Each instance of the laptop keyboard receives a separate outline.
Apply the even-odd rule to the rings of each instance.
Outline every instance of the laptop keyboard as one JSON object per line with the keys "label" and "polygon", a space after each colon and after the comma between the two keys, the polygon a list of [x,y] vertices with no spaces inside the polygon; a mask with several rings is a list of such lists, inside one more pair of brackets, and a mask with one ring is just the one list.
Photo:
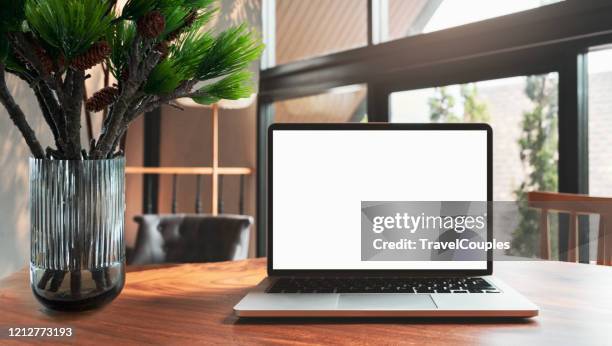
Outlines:
{"label": "laptop keyboard", "polygon": [[467,277],[461,278],[338,278],[294,277],[292,278],[280,278],[266,291],[269,293],[445,293],[462,294],[485,293],[501,293],[498,289],[482,278],[477,277],[471,278]]}

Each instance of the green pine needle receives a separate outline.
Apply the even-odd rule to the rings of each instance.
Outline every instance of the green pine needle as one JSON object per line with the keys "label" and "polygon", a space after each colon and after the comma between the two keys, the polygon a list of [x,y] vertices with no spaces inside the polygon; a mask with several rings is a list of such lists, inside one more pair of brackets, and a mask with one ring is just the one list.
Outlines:
{"label": "green pine needle", "polygon": [[[183,35],[174,47],[172,54],[172,59],[182,72],[185,78],[194,78],[202,61],[210,50],[214,43],[214,39],[210,32],[198,32],[197,29],[193,29]],[[201,26],[197,23],[194,28],[198,28]]]}
{"label": "green pine needle", "polygon": [[190,28],[195,28],[198,30],[208,23],[217,12],[219,8],[212,6],[208,6],[215,1],[209,0],[200,0],[197,2],[202,3],[197,6],[186,4],[182,6],[172,7],[167,7],[161,10],[165,18],[165,29],[162,35],[164,37],[175,31],[183,26],[187,17],[190,15],[191,11],[197,11],[196,19]]}
{"label": "green pine needle", "polygon": [[149,94],[169,94],[175,90],[185,78],[184,79],[177,69],[177,68],[171,60],[163,60],[154,68],[150,74],[144,87],[144,91]]}
{"label": "green pine needle", "polygon": [[[194,79],[202,81],[228,76],[222,80],[200,89],[201,95],[197,97],[198,101],[207,104],[221,98],[234,99],[249,96],[252,89],[248,82],[251,76],[247,71],[243,71],[249,64],[260,56],[263,46],[259,40],[243,25],[228,30],[220,34],[217,38],[213,38],[211,32],[200,32],[201,22],[196,22],[190,30],[180,37],[177,43],[171,48],[169,57],[152,71],[144,89],[148,94],[167,94],[175,90],[182,81]],[[203,21],[208,19],[204,18],[197,21]]]}
{"label": "green pine needle", "polygon": [[165,19],[165,28],[162,34],[163,38],[164,37],[176,30],[180,28],[184,23],[185,19],[189,14],[190,10],[188,8],[180,7],[175,7],[173,8],[169,8],[165,9],[162,13]]}
{"label": "green pine needle", "polygon": [[264,47],[260,39],[256,38],[254,34],[247,29],[246,25],[242,25],[229,29],[221,33],[216,39],[210,50],[200,63],[196,77],[200,80],[207,80],[230,74],[248,67],[251,62],[259,58]]}
{"label": "green pine needle", "polygon": [[191,98],[197,103],[202,104],[211,104],[217,102],[221,99],[235,100],[237,99],[249,97],[253,92],[252,75],[248,70],[243,70],[231,74],[219,81],[209,85],[205,86],[198,90],[199,95]]}
{"label": "green pine needle", "polygon": [[144,88],[145,92],[152,94],[165,94],[173,91],[182,81],[194,78],[199,67],[200,63],[215,41],[208,32],[198,32],[200,25],[196,22],[191,30],[182,36],[175,45],[171,47],[169,57],[165,60],[152,71]]}
{"label": "green pine needle", "polygon": [[213,0],[183,0],[183,6],[187,7],[191,9],[203,9],[208,7],[217,1]]}
{"label": "green pine needle", "polygon": [[105,1],[95,0],[26,0],[25,15],[30,27],[46,44],[59,50],[69,59],[84,53],[90,46],[104,35],[112,20],[112,12],[107,15],[109,3]]}
{"label": "green pine needle", "polygon": [[113,26],[110,27],[106,35],[106,39],[111,47],[111,54],[109,58],[109,65],[112,73],[116,79],[120,78],[123,68],[127,65],[128,53],[131,48],[131,46],[136,34],[136,29],[135,24],[131,21],[122,21]]}
{"label": "green pine needle", "polygon": [[154,10],[158,10],[167,15],[167,10],[170,9],[182,8],[188,11],[193,10],[205,9],[205,8],[217,1],[213,0],[128,0],[122,11],[121,18],[133,20],[141,17],[147,13]]}
{"label": "green pine needle", "polygon": [[128,0],[123,8],[122,12],[121,17],[125,19],[137,19],[141,17],[145,14],[157,8],[159,1],[145,0]]}

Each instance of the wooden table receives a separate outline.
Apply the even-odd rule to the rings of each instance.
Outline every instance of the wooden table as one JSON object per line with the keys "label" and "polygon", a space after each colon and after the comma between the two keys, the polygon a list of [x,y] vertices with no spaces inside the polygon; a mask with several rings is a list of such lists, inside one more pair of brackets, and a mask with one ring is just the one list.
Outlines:
{"label": "wooden table", "polygon": [[496,262],[495,273],[541,307],[540,316],[528,320],[472,319],[285,319],[247,320],[235,318],[232,308],[251,287],[259,282],[265,275],[265,259],[243,261],[208,264],[192,264],[131,268],[127,275],[127,284],[119,298],[101,310],[71,314],[51,312],[41,307],[32,296],[28,283],[27,273],[22,271],[0,281],[0,328],[15,326],[72,326],[76,335],[73,339],[20,339],[24,342],[56,342],[75,341],[81,344],[196,344],[402,344],[494,344],[517,345],[612,344],[612,267],[556,262]]}

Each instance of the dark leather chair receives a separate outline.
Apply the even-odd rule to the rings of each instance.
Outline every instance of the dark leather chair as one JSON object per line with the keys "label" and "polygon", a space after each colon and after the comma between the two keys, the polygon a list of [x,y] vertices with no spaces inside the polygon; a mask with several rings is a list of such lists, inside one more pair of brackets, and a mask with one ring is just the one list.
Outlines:
{"label": "dark leather chair", "polygon": [[250,216],[225,214],[216,216],[201,214],[173,214],[165,215],[150,214],[137,216],[133,219],[139,224],[138,233],[135,248],[128,258],[128,265],[138,265],[160,263],[186,263],[213,262],[243,259],[247,258],[249,245],[249,231],[254,219]]}

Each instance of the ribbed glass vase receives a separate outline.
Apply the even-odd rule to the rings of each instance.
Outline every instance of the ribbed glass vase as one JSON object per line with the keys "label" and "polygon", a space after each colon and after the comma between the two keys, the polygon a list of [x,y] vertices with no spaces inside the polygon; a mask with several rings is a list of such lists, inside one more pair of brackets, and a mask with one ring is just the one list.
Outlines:
{"label": "ribbed glass vase", "polygon": [[122,290],[125,278],[124,220],[125,200],[124,186],[125,162],[123,158],[100,160],[49,160],[31,158],[30,163],[30,195],[31,241],[30,280],[35,297],[46,307],[58,310],[84,310],[98,307],[112,301]]}

